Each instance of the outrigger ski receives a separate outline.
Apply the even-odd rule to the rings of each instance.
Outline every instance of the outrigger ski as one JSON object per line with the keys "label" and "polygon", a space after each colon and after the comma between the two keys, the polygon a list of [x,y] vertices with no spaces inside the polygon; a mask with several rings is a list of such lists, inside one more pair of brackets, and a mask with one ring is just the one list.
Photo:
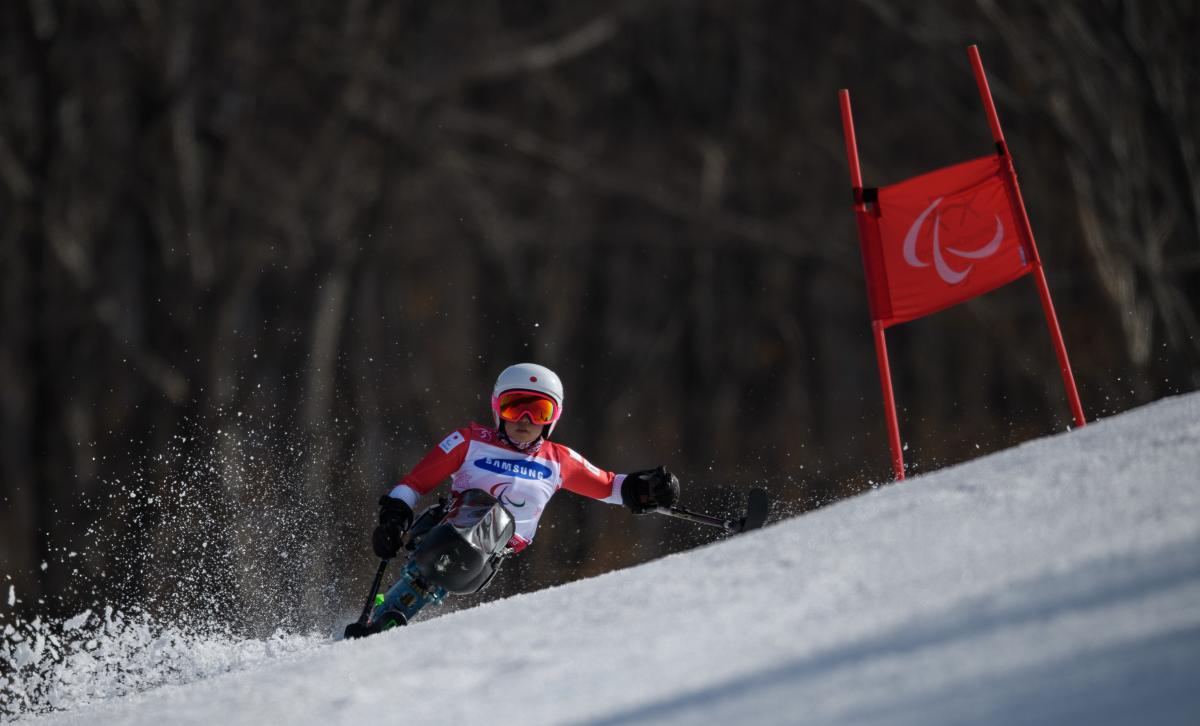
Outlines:
{"label": "outrigger ski", "polygon": [[741,532],[760,528],[765,524],[769,511],[770,502],[766,490],[760,487],[749,490],[746,513],[741,522]]}
{"label": "outrigger ski", "polygon": [[765,524],[769,509],[769,498],[765,489],[755,488],[748,492],[747,505],[744,516],[738,519],[725,519],[695,512],[679,507],[660,507],[652,511],[656,513],[723,529],[728,532],[739,533],[760,528]]}

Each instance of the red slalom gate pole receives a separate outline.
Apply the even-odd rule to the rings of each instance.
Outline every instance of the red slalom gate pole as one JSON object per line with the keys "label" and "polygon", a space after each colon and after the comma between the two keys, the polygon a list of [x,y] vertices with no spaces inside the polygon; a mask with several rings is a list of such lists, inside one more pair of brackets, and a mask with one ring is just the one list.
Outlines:
{"label": "red slalom gate pole", "polygon": [[[905,479],[902,446],[899,431],[883,323],[877,320],[872,320],[873,335],[879,369],[894,475],[897,480]],[[860,241],[865,243],[861,226],[871,223],[865,217],[868,212],[862,193],[863,186],[848,89],[838,91],[847,156],[854,197],[854,210],[860,226]]]}
{"label": "red slalom gate pole", "polygon": [[842,88],[839,92],[839,101],[842,119],[849,169],[853,188],[855,192],[855,203],[854,208],[856,212],[866,211],[865,205],[862,201],[860,191],[863,187],[850,101],[849,91]]}
{"label": "red slalom gate pole", "polygon": [[968,49],[968,54],[994,140],[999,146],[1000,152],[1007,156],[1007,150],[1003,147],[1004,141],[1002,130],[983,68],[980,55],[976,45],[970,45]]}
{"label": "red slalom gate pole", "polygon": [[1034,276],[1047,325],[1055,350],[1064,385],[1076,427],[1084,427],[1086,422],[1067,352],[1033,234],[1032,229],[1016,177],[1014,164],[1008,151],[977,46],[972,44],[968,49],[968,54],[991,131],[998,151],[1006,160],[1004,167],[1009,188],[1013,195],[1019,223],[1032,255]]}
{"label": "red slalom gate pole", "polygon": [[896,480],[901,480],[905,479],[902,445],[899,432],[896,409],[893,394],[893,390],[883,324],[878,321],[873,321],[872,326],[884,400],[885,414],[888,427],[889,443],[892,456],[892,465]]}

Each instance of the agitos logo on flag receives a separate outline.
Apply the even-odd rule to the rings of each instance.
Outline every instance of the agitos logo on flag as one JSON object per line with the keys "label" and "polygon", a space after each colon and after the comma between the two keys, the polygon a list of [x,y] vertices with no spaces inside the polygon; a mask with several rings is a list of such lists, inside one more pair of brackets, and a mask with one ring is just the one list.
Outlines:
{"label": "agitos logo on flag", "polygon": [[895,478],[904,479],[904,465],[884,332],[887,327],[922,317],[988,292],[1030,273],[1035,279],[1076,426],[1086,424],[1044,274],[1016,178],[976,46],[967,49],[998,153],[941,169],[888,186],[863,188],[848,91],[840,91],[840,103],[876,348]]}
{"label": "agitos logo on flag", "polygon": [[1033,257],[1021,235],[1006,186],[999,156],[989,156],[922,175],[898,184],[880,188],[867,213],[875,219],[863,249],[869,279],[872,317],[888,325],[915,319],[995,289],[1031,271]]}

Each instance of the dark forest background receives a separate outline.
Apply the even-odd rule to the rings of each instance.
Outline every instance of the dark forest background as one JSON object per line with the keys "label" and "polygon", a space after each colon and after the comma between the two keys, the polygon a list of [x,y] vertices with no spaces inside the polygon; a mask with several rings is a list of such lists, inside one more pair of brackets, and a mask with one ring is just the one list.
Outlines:
{"label": "dark forest background", "polygon": [[[1200,386],[1200,6],[1189,0],[910,3],[674,0],[542,2],[15,0],[0,5],[0,616],[67,614],[100,601],[223,619],[245,628],[325,625],[359,603],[373,567],[368,541],[378,495],[449,430],[473,419],[488,423],[490,382],[506,364],[531,359],[558,369],[568,393],[556,438],[617,472],[665,463],[683,478],[686,505],[732,513],[750,486],[765,485],[776,498],[774,517],[792,515],[888,482],[890,468],[836,94],[851,89],[866,183],[875,186],[993,151],[965,50],[979,44],[1022,186],[1089,420]],[[1067,428],[1071,420],[1032,281],[1026,279],[962,306],[888,332],[909,468],[917,474]],[[711,531],[562,494],[547,512],[537,541],[483,596],[491,598],[591,575],[715,539]]]}

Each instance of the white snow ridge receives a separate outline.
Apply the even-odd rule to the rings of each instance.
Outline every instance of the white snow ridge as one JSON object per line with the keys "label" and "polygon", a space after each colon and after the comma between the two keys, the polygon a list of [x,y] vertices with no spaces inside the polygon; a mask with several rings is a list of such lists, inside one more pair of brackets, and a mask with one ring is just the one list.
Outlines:
{"label": "white snow ridge", "polygon": [[1200,712],[1200,396],[1191,394],[888,487],[727,541],[596,578],[463,610],[361,641],[313,644],[221,674],[29,719],[38,723],[216,724],[307,723],[740,724],[1198,724]]}

